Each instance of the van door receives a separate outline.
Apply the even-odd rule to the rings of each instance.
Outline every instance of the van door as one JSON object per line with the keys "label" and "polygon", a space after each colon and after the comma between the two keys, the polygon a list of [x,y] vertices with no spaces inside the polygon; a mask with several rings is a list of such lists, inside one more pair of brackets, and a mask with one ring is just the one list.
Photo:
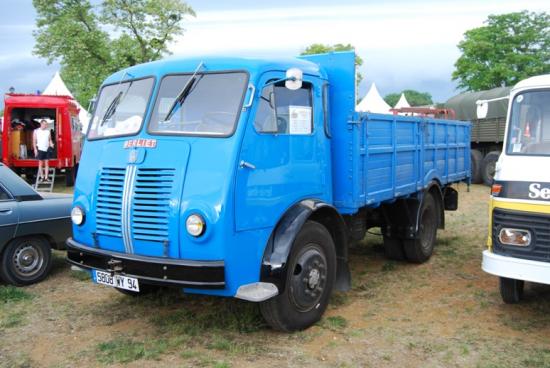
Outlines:
{"label": "van door", "polygon": [[247,125],[238,163],[235,202],[236,230],[240,231],[274,226],[287,209],[300,200],[308,198],[325,198],[327,190],[331,185],[328,173],[330,166],[327,162],[329,155],[326,137],[323,126],[323,110],[320,98],[323,89],[305,76],[302,88],[293,91],[286,88],[284,82],[273,84],[268,82],[284,78],[284,72],[270,72],[264,74],[259,83],[259,94]]}

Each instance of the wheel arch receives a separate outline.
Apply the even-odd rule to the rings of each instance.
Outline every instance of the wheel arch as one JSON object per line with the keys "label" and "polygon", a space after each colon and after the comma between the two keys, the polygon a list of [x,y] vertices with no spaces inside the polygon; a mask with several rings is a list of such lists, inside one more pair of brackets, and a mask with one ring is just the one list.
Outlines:
{"label": "wheel arch", "polygon": [[336,290],[343,291],[349,290],[351,283],[348,261],[347,227],[342,216],[332,205],[317,199],[306,199],[295,204],[286,211],[275,227],[269,239],[263,255],[261,274],[261,281],[274,283],[279,289],[279,294],[284,290],[286,279],[286,264],[295,239],[305,223],[309,220],[317,222],[324,226],[330,233],[335,246],[337,265],[335,286]]}

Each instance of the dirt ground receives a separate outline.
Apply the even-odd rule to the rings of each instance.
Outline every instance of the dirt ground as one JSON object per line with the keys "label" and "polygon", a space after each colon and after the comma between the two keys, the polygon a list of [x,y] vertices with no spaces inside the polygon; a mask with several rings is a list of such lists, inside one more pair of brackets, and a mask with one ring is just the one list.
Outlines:
{"label": "dirt ground", "polygon": [[21,290],[0,285],[0,367],[67,367],[71,366],[178,367],[529,367],[550,367],[550,286],[528,284],[524,301],[518,305],[503,305],[497,287],[497,278],[484,273],[480,270],[481,254],[486,240],[488,187],[472,186],[469,193],[461,184],[459,210],[447,213],[447,228],[439,231],[435,254],[427,264],[418,265],[389,261],[384,258],[380,236],[370,234],[351,254],[353,287],[351,292],[335,295],[323,320],[308,330],[292,334],[274,332],[265,326],[255,304],[235,300],[189,295],[167,290],[151,296],[137,298],[124,295],[112,289],[92,284],[84,273],[71,270],[63,261],[63,252],[56,252],[53,272],[45,282]]}

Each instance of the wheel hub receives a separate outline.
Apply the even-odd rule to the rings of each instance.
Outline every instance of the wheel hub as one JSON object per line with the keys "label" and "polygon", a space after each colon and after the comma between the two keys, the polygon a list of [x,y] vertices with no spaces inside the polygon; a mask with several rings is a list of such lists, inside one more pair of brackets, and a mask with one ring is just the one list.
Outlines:
{"label": "wheel hub", "polygon": [[320,280],[320,272],[318,269],[314,268],[309,272],[307,284],[309,284],[307,286],[311,289],[315,289],[317,286]]}
{"label": "wheel hub", "polygon": [[14,271],[21,276],[25,276],[26,277],[31,276],[40,270],[43,262],[43,258],[40,252],[37,248],[32,245],[28,244],[23,244],[14,252],[13,263],[14,267]]}
{"label": "wheel hub", "polygon": [[326,259],[314,243],[307,248],[298,256],[293,268],[293,273],[290,280],[290,299],[299,311],[306,312],[316,307],[322,297],[326,282],[327,272]]}

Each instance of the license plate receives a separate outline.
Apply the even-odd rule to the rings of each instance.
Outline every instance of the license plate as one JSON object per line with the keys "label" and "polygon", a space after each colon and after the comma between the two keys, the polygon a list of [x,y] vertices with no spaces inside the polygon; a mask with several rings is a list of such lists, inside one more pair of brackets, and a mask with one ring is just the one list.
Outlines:
{"label": "license plate", "polygon": [[121,275],[111,275],[110,273],[97,270],[93,270],[93,279],[95,283],[109,286],[127,290],[137,292],[139,292],[139,284],[138,279]]}

